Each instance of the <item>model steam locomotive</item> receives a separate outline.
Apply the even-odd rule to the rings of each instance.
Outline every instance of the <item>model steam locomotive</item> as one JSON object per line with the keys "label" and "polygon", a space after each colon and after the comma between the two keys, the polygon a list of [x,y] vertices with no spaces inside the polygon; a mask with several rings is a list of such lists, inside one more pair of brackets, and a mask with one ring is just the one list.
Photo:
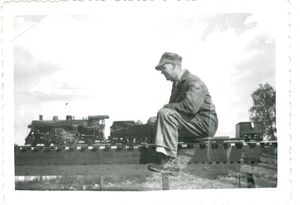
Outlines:
{"label": "model steam locomotive", "polygon": [[86,119],[76,119],[72,116],[68,115],[66,116],[66,120],[58,120],[58,116],[53,116],[53,120],[43,120],[43,116],[39,115],[39,120],[35,120],[27,127],[31,129],[25,140],[25,144],[33,146],[40,144],[47,146],[54,145],[69,145],[81,143],[91,144],[95,143],[100,142],[104,139],[105,119],[110,117],[106,115],[98,115],[90,116]]}
{"label": "model steam locomotive", "polygon": [[[35,120],[29,125],[30,131],[25,140],[25,144],[28,145],[35,146],[41,144],[45,146],[56,145],[65,145],[86,144],[90,145],[99,143],[124,144],[135,144],[152,143],[154,136],[154,127],[150,124],[143,124],[132,121],[114,121],[110,129],[110,135],[106,141],[104,137],[105,119],[109,119],[109,115],[96,115],[90,116],[86,119],[75,119],[73,116],[67,115],[65,120],[58,120],[58,116],[54,116],[52,120],[43,120],[43,116],[40,116],[39,120]],[[262,141],[264,130],[262,122],[241,122],[236,125],[236,138],[246,141]]]}

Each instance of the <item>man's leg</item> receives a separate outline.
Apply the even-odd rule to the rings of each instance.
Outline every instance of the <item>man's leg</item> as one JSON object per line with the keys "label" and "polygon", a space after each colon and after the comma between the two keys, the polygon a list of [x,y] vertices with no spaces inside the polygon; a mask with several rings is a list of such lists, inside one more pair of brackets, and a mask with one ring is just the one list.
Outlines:
{"label": "man's leg", "polygon": [[156,151],[164,154],[173,158],[176,158],[177,154],[178,135],[183,131],[189,137],[193,137],[197,138],[206,137],[210,136],[210,130],[212,127],[214,131],[215,129],[216,123],[207,123],[208,120],[205,117],[201,118],[200,117],[194,118],[183,115],[172,109],[166,108],[162,108],[158,113],[157,117],[156,126],[155,144],[157,145]]}
{"label": "man's leg", "polygon": [[173,158],[176,158],[177,154],[178,133],[178,129],[179,125],[176,115],[178,114],[177,112],[171,109],[165,108],[163,108],[159,110],[157,117],[156,135],[155,136],[156,151],[164,154]]}
{"label": "man's leg", "polygon": [[152,171],[170,174],[174,175],[178,174],[179,170],[176,160],[177,156],[178,136],[179,130],[183,129],[187,130],[189,134],[195,137],[202,136],[206,134],[202,127],[201,120],[194,121],[193,118],[182,115],[176,111],[168,108],[163,108],[158,112],[156,124],[156,132],[155,136],[156,152],[161,153],[161,158],[160,163],[156,164],[152,164],[147,167]]}

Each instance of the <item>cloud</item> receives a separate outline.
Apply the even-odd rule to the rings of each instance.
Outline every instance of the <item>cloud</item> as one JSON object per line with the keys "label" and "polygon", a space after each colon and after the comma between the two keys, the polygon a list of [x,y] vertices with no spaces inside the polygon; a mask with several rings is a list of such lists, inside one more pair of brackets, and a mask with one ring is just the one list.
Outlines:
{"label": "cloud", "polygon": [[50,62],[41,61],[37,59],[35,59],[27,48],[16,45],[14,48],[14,77],[16,84],[23,88],[27,88],[34,84],[38,83],[41,79],[45,78],[61,69],[62,68],[58,65]]}
{"label": "cloud", "polygon": [[263,36],[258,36],[251,42],[246,46],[245,51],[247,53],[255,53],[255,55],[251,55],[249,58],[237,63],[236,65],[237,73],[244,73],[244,75],[240,75],[239,80],[249,87],[253,87],[253,84],[256,83],[262,82],[267,80],[271,80],[271,85],[275,86],[275,42],[274,40],[262,35]]}
{"label": "cloud", "polygon": [[229,31],[227,30],[232,29],[237,33],[235,34],[240,34],[256,26],[257,22],[255,22],[247,23],[247,18],[253,15],[249,13],[229,13],[227,14],[223,14],[209,15],[206,19],[206,24],[207,24],[206,28],[201,37],[202,41],[205,41],[209,35],[217,31],[224,32]]}

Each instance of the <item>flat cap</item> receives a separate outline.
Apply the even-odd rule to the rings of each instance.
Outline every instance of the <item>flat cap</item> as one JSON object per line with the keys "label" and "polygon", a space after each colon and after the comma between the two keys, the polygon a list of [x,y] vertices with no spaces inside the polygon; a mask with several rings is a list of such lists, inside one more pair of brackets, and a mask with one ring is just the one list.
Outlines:
{"label": "flat cap", "polygon": [[157,70],[161,70],[162,66],[169,63],[175,65],[181,65],[182,57],[179,55],[175,53],[165,52],[162,56],[159,62],[159,64],[154,68]]}

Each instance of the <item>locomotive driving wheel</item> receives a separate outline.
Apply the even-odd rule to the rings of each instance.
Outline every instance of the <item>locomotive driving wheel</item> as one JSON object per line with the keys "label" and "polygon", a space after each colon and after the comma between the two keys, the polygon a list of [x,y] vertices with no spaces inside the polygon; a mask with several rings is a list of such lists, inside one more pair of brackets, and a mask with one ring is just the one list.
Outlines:
{"label": "locomotive driving wheel", "polygon": [[126,138],[122,139],[122,143],[125,144],[129,143],[129,139],[125,137]]}
{"label": "locomotive driving wheel", "polygon": [[135,138],[135,142],[136,144],[140,144],[141,143],[141,139],[137,138]]}
{"label": "locomotive driving wheel", "polygon": [[44,144],[47,148],[48,147],[51,145],[51,142],[44,142]]}

